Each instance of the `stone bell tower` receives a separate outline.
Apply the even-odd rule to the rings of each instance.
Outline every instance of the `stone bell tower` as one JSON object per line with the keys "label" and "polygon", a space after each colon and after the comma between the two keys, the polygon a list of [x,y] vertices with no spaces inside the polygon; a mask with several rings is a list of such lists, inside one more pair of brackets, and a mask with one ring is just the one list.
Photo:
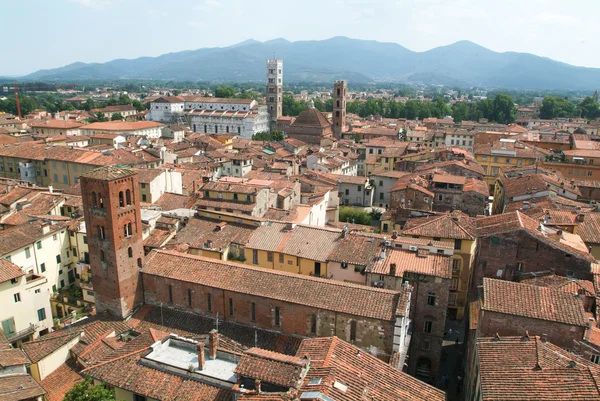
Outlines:
{"label": "stone bell tower", "polygon": [[347,82],[342,80],[343,81],[335,81],[334,85],[333,104],[333,116],[332,120],[333,124],[333,133],[335,138],[340,139],[342,138],[342,134],[346,131],[345,122],[346,124],[346,104],[347,86]]}

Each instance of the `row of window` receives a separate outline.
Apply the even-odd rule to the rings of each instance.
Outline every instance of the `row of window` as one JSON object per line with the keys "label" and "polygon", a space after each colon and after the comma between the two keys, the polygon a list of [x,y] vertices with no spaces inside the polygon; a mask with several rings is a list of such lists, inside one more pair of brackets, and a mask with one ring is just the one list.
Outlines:
{"label": "row of window", "polygon": [[[273,323],[275,327],[281,327],[281,311],[279,307],[273,307]],[[357,325],[357,321],[350,321],[350,341],[356,341]],[[317,334],[317,317],[314,313],[311,317],[311,334]],[[228,300],[228,313],[230,317],[234,317],[235,310],[234,309],[234,303],[233,298],[229,297]],[[251,302],[250,315],[251,321],[256,322],[256,308],[257,306],[255,302]],[[207,311],[212,313],[212,295],[207,292],[206,299]],[[193,307],[193,300],[192,291],[189,287],[187,290],[187,304],[189,307]],[[168,291],[169,303],[173,305],[173,290],[172,285],[168,285]]]}

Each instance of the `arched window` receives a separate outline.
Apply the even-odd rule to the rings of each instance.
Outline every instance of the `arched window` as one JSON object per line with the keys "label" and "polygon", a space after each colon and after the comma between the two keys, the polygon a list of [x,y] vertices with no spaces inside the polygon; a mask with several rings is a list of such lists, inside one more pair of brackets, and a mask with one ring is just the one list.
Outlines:
{"label": "arched window", "polygon": [[142,266],[142,260],[143,259],[139,258],[137,260],[138,267],[141,268]]}
{"label": "arched window", "polygon": [[99,192],[98,195],[98,203],[100,208],[104,209],[104,204],[102,195]]}
{"label": "arched window", "polygon": [[131,247],[129,247],[128,250],[128,257],[131,258],[133,257],[133,252]]}
{"label": "arched window", "polygon": [[357,322],[353,320],[353,321],[350,322],[350,340],[351,342],[356,341],[357,329]]}
{"label": "arched window", "polygon": [[100,250],[100,258],[101,262],[104,262],[105,260],[105,254],[103,250]]}
{"label": "arched window", "polygon": [[102,226],[97,226],[98,238],[102,240],[106,239],[105,238],[105,234],[104,227]]}
{"label": "arched window", "polygon": [[132,202],[131,197],[131,192],[128,188],[126,191],[126,203],[127,205],[131,205]]}
{"label": "arched window", "polygon": [[340,102],[341,101],[337,100],[337,106],[335,106],[339,108],[340,106]]}
{"label": "arched window", "polygon": [[124,207],[125,204],[123,191],[120,191],[118,195],[119,199],[119,207]]}
{"label": "arched window", "polygon": [[94,192],[92,192],[92,205],[93,207],[97,207],[97,200],[96,193]]}
{"label": "arched window", "polygon": [[340,96],[341,92],[340,88],[337,88],[337,96]]}
{"label": "arched window", "polygon": [[336,111],[336,117],[340,117],[340,112],[338,111]]}
{"label": "arched window", "polygon": [[132,234],[132,227],[131,223],[128,223],[124,225],[124,236],[127,237],[131,236]]}

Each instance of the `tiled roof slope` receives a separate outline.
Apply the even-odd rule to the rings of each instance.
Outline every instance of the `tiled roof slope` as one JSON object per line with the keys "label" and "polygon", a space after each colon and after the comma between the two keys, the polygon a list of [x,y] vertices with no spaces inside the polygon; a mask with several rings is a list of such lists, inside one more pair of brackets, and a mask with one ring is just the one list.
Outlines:
{"label": "tiled roof slope", "polygon": [[551,246],[559,249],[565,252],[587,260],[592,262],[596,259],[588,252],[569,244],[576,244],[574,241],[582,242],[578,236],[565,232],[561,235],[557,235],[555,230],[539,229],[540,223],[534,219],[519,211],[501,214],[492,216],[478,217],[476,221],[478,237],[497,235],[507,233],[518,230],[523,230],[532,236],[542,241]]}
{"label": "tiled roof slope", "polygon": [[[358,348],[336,337],[305,339],[297,353],[298,358],[306,356],[310,359],[311,367],[300,392],[317,392],[337,401],[373,400],[384,401],[401,400],[410,401],[422,400],[426,401],[445,400],[446,396],[444,392],[420,381],[394,368],[388,364],[365,352],[359,351]],[[308,385],[309,379],[321,377],[321,383],[317,385]],[[334,386],[335,381],[347,387],[346,391],[342,390],[342,386]]]}
{"label": "tiled roof slope", "polygon": [[0,261],[0,283],[2,283],[25,275],[25,273],[16,265],[2,258]]}
{"label": "tiled roof slope", "polygon": [[286,387],[299,387],[302,372],[308,364],[308,361],[297,357],[286,356],[278,353],[264,350],[257,348],[251,348],[244,353],[235,370],[236,374],[274,384]]}
{"label": "tiled roof slope", "polygon": [[167,251],[155,251],[148,256],[142,274],[169,278],[203,285],[235,292],[279,300],[347,314],[390,321],[395,318],[400,292],[384,290],[346,283],[251,267],[245,265],[196,256]]}
{"label": "tiled roof slope", "polygon": [[67,391],[68,391],[77,383],[84,379],[79,375],[77,365],[71,358],[69,360],[56,369],[56,370],[44,378],[40,383],[43,388],[47,391],[47,397],[48,401],[62,401]]}
{"label": "tiled roof slope", "polygon": [[476,238],[475,229],[475,219],[470,217],[461,211],[453,211],[453,212],[438,216],[423,217],[411,219],[405,224],[403,231],[403,235],[411,236],[415,235],[427,237],[436,237],[450,239],[458,239],[473,240]]}
{"label": "tiled roof slope", "polygon": [[34,399],[43,395],[46,394],[45,390],[28,374],[14,374],[16,375],[0,376],[0,400],[5,401],[18,401]]}
{"label": "tiled roof slope", "polygon": [[268,222],[268,223],[256,229],[251,236],[247,245],[248,248],[282,253],[303,258],[326,262],[334,247],[335,242],[341,235],[341,230],[333,229],[326,229],[318,227],[298,226],[291,228],[285,223]]}
{"label": "tiled roof slope", "polygon": [[479,338],[476,343],[481,383],[482,401],[509,401],[534,400],[538,401],[573,400],[600,400],[600,391],[599,387],[600,373],[598,366],[537,337],[503,337],[499,338]]}
{"label": "tiled roof slope", "polygon": [[484,278],[483,283],[483,299],[480,306],[482,310],[543,320],[583,327],[587,326],[587,318],[582,303],[577,297],[562,290],[494,279]]}

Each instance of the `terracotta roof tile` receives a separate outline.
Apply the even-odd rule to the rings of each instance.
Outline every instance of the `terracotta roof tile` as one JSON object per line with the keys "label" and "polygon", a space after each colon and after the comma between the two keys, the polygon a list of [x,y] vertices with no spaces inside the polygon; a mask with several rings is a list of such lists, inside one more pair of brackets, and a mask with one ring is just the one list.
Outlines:
{"label": "terracotta roof tile", "polygon": [[62,401],[65,395],[74,385],[83,380],[83,378],[79,375],[76,363],[71,359],[69,359],[46,377],[40,383],[42,387],[46,390],[48,401]]}
{"label": "terracotta roof tile", "polygon": [[0,399],[3,401],[20,401],[34,399],[47,393],[29,374],[14,374],[16,375],[0,376]]}
{"label": "terracotta roof tile", "polygon": [[476,239],[475,226],[475,219],[470,217],[464,213],[459,211],[453,211],[453,212],[438,216],[423,217],[410,219],[405,225],[402,231],[403,235],[410,236],[416,235],[420,236],[436,238],[472,240]]}
{"label": "terracotta roof tile", "polygon": [[556,289],[494,279],[484,278],[483,283],[483,300],[481,304],[481,310],[562,323],[577,326],[587,326],[587,317],[580,300],[572,294]]}
{"label": "terracotta roof tile", "polygon": [[153,275],[191,282],[235,292],[247,294],[315,307],[347,314],[391,321],[395,316],[400,293],[394,291],[384,290],[346,283],[251,267],[237,263],[225,262],[207,258],[165,251],[154,251],[148,257],[142,271],[144,275]]}
{"label": "terracotta roof tile", "polygon": [[244,352],[244,353],[235,369],[235,373],[249,378],[262,380],[260,381],[287,387],[299,387],[301,383],[301,375],[303,370],[307,368],[308,364],[308,360],[297,357],[288,356],[278,353],[257,348],[252,348]]}
{"label": "terracotta roof tile", "polygon": [[0,283],[2,283],[25,275],[25,273],[16,265],[2,258],[0,261]]}
{"label": "terracotta roof tile", "polygon": [[[353,401],[366,399],[387,401],[400,400],[412,401],[421,400],[426,401],[445,400],[446,396],[444,392],[420,381],[394,368],[371,354],[361,351],[356,347],[336,337],[305,339],[297,353],[298,357],[306,356],[310,359],[311,367],[306,377],[301,391],[319,393],[337,401]],[[308,384],[311,378],[321,378],[320,384],[316,385]],[[316,397],[311,399],[320,399]]]}
{"label": "terracotta roof tile", "polygon": [[600,377],[598,366],[537,337],[501,337],[499,338],[478,338],[476,344],[481,386],[481,400],[491,401],[550,400],[600,400],[598,381]]}

